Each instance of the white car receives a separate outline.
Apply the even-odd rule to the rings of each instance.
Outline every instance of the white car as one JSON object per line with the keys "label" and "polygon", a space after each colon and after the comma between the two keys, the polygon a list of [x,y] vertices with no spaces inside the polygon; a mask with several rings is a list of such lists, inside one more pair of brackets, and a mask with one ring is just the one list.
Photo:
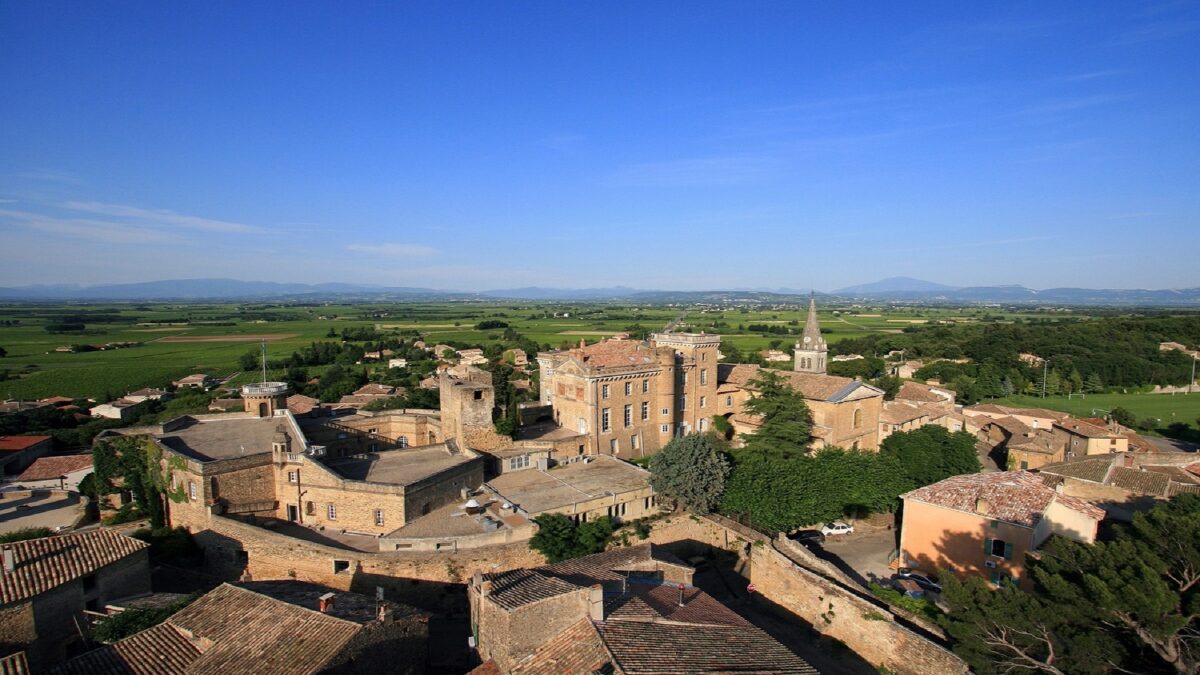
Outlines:
{"label": "white car", "polygon": [[853,526],[840,521],[834,521],[824,525],[821,529],[821,533],[827,536],[854,533],[854,528]]}

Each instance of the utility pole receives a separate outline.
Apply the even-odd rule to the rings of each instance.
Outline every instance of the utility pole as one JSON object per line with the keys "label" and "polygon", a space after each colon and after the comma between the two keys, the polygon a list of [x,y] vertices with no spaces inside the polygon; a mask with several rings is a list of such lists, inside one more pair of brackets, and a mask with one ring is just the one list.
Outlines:
{"label": "utility pole", "polygon": [[1048,366],[1049,358],[1043,359],[1043,377],[1042,398],[1044,399],[1046,395],[1046,390],[1047,370]]}
{"label": "utility pole", "polygon": [[1197,355],[1193,355],[1193,360],[1191,377],[1188,384],[1188,388],[1187,392],[1189,395],[1192,391],[1196,378],[1196,363],[1199,357]]}

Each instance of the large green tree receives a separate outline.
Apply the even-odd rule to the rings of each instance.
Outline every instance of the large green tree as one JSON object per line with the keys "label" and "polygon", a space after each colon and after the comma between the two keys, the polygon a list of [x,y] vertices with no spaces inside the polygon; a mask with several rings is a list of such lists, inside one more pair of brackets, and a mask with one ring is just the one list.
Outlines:
{"label": "large green tree", "polygon": [[712,434],[690,434],[671,441],[650,459],[651,485],[657,494],[672,499],[679,505],[694,513],[708,513],[715,509],[720,501],[730,469],[722,444]]}
{"label": "large green tree", "polygon": [[604,551],[617,525],[609,516],[603,516],[578,525],[570,518],[561,514],[544,514],[534,518],[534,522],[538,525],[538,530],[529,542],[529,548],[543,553],[551,563]]}
{"label": "large green tree", "polygon": [[811,445],[812,415],[802,396],[791,389],[781,377],[771,371],[763,369],[757,378],[750,383],[756,394],[744,404],[745,411],[764,417],[762,424],[753,434],[743,434],[742,439],[746,449],[763,453],[787,456],[806,453]]}
{"label": "large green tree", "polygon": [[918,429],[906,432],[897,432],[888,436],[881,445],[880,455],[895,458],[902,473],[917,487],[934,483],[951,476],[978,472],[982,469],[975,447],[975,436],[963,431],[952,433],[939,425],[927,425]]}

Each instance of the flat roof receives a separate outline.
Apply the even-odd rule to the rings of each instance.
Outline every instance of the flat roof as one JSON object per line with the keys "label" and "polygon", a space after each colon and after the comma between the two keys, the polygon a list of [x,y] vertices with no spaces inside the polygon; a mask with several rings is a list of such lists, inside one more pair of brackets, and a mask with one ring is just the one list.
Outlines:
{"label": "flat roof", "polygon": [[[463,508],[464,500],[456,501],[432,511],[428,514],[421,516],[388,534],[385,538],[430,538],[466,536],[485,533],[489,531],[480,521],[486,514],[468,515]],[[491,519],[497,522],[500,528],[505,526],[495,513],[488,512]]]}
{"label": "flat roof", "polygon": [[271,452],[273,439],[278,426],[283,425],[292,439],[293,451],[299,452],[304,440],[295,438],[290,426],[285,419],[274,417],[232,417],[225,419],[194,420],[186,426],[164,433],[154,433],[157,440],[165,446],[180,453],[201,461],[223,460]]}
{"label": "flat roof", "polygon": [[567,507],[577,502],[586,501],[614,493],[619,494],[644,488],[649,485],[649,473],[622,461],[603,456],[599,456],[589,463],[578,462],[544,471],[534,469],[506,472],[487,483],[505,499],[531,514]]}
{"label": "flat roof", "polygon": [[329,460],[324,462],[330,469],[347,479],[374,483],[407,485],[468,462],[475,458],[460,452],[451,454],[445,444],[414,448],[382,451],[349,458]]}
{"label": "flat roof", "polygon": [[587,436],[561,426],[551,421],[544,421],[532,425],[521,427],[518,432],[517,440],[531,440],[554,441]]}

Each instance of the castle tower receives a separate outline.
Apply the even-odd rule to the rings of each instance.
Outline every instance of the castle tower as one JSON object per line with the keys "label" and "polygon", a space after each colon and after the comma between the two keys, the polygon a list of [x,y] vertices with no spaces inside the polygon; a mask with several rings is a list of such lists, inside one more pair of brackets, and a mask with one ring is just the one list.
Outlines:
{"label": "castle tower", "polygon": [[460,366],[443,372],[439,377],[440,411],[443,438],[453,438],[461,445],[465,446],[467,440],[480,432],[488,433],[494,430],[492,416],[495,403],[495,395],[491,373],[471,366]]}
{"label": "castle tower", "polygon": [[827,350],[827,345],[820,332],[815,305],[815,296],[810,293],[810,304],[804,330],[801,339],[795,344],[794,371],[821,374],[826,374]]}
{"label": "castle tower", "polygon": [[285,410],[287,406],[287,399],[290,392],[290,386],[285,382],[277,382],[267,381],[267,353],[266,342],[264,339],[261,346],[262,379],[260,383],[243,385],[241,391],[245,412],[252,413],[260,417],[273,417],[277,410]]}

